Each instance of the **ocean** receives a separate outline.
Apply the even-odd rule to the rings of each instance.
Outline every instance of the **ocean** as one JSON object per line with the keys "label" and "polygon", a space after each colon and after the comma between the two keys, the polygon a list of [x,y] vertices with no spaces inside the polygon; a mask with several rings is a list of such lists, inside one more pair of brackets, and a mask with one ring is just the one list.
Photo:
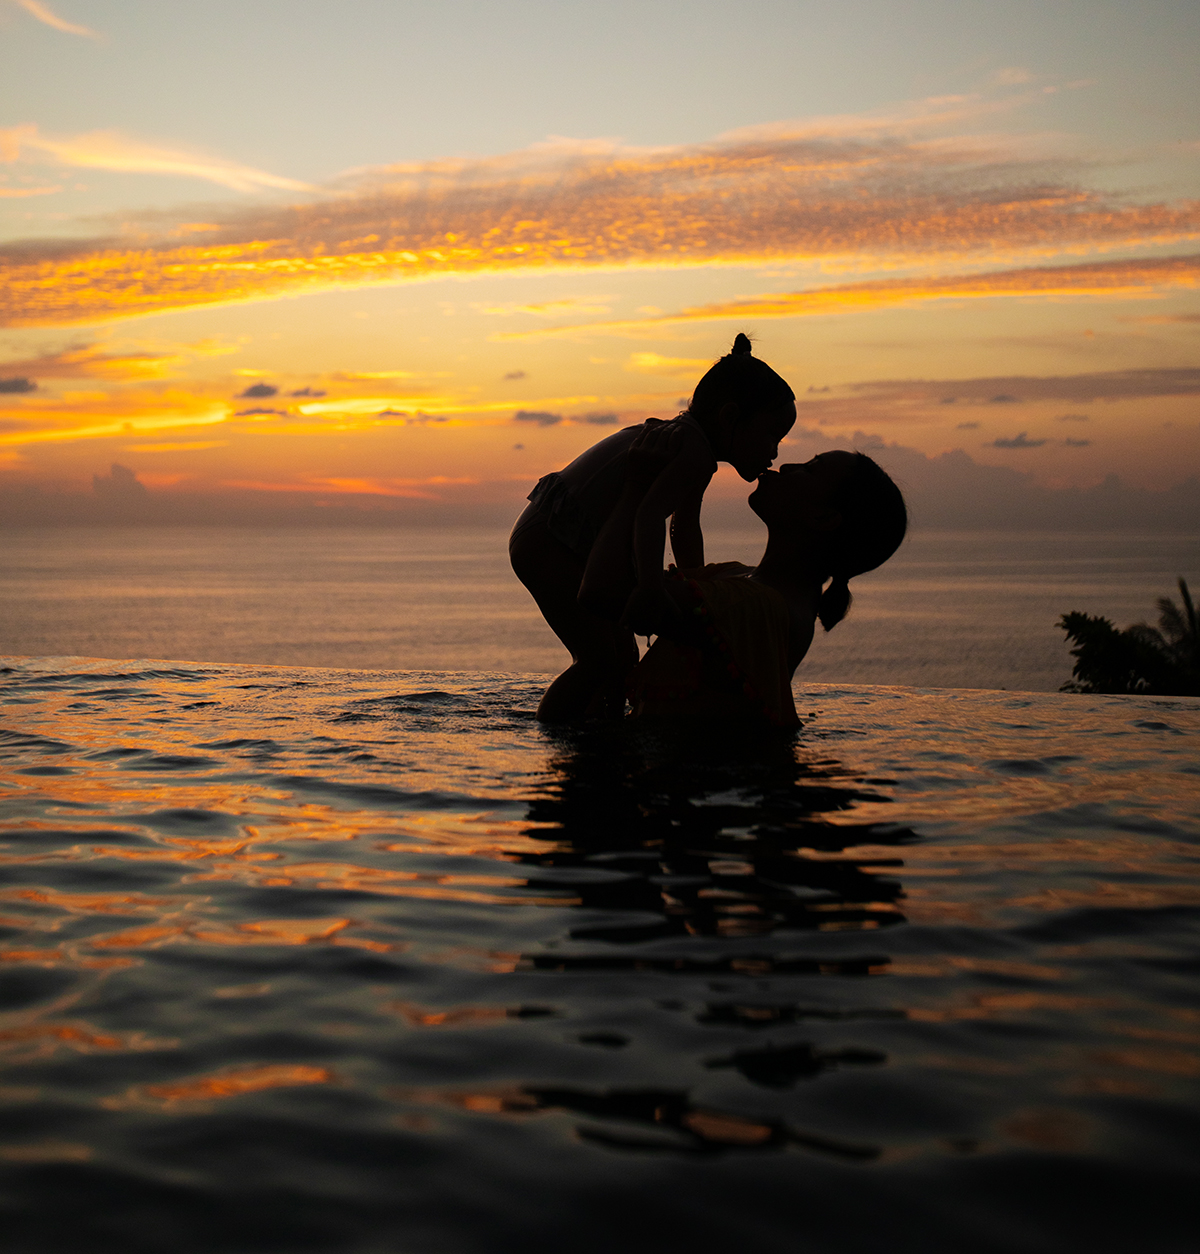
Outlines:
{"label": "ocean", "polygon": [[603,725],[548,731],[532,718],[557,649],[510,585],[492,539],[382,533],[110,532],[88,538],[61,530],[9,546],[0,681],[0,1225],[6,1254],[466,1254],[698,1250],[774,1254],[1190,1252],[1200,1177],[1200,1027],[1196,983],[1200,906],[1200,699],[1057,694],[1070,669],[1052,618],[1070,608],[1140,619],[1196,549],[1164,538],[917,536],[893,574],[864,583],[853,618],[817,644],[794,683],[802,730],[762,736],[734,727]]}
{"label": "ocean", "polygon": [[[362,669],[480,670],[555,673],[570,660],[507,565],[507,532],[427,529],[66,527],[9,531],[0,550],[0,654],[143,658]],[[1113,618],[1119,626],[1156,617],[1155,598],[1174,593],[1177,575],[1200,589],[1200,536],[1060,533],[916,532],[885,567],[853,581],[855,606],[834,632],[819,635],[799,674],[815,681],[1055,691],[1070,678],[1072,661],[1056,622],[1063,613],[1078,610]],[[710,530],[706,536],[708,560],[756,560],[766,532]]]}

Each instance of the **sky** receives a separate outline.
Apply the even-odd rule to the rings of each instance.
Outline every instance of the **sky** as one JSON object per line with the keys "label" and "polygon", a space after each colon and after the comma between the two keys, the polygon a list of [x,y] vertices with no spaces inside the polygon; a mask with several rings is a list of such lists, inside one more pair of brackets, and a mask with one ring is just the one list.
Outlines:
{"label": "sky", "polygon": [[[829,447],[862,447],[913,475],[1009,472],[1037,492],[1086,491],[1116,475],[1133,488],[1164,492],[1200,469],[1200,9],[1189,0],[995,0],[666,2],[289,0],[191,5],[172,0],[0,0],[0,493],[242,498],[456,514],[518,506],[534,482],[619,425],[678,412],[703,372],[742,329],[797,392],[799,419],[781,459],[795,462]],[[725,472],[710,491],[733,502],[747,489]]]}

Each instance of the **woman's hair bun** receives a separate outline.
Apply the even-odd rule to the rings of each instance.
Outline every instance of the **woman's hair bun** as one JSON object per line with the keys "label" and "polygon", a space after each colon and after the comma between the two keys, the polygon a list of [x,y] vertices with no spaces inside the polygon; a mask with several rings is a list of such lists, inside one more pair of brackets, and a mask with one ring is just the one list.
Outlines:
{"label": "woman's hair bun", "polygon": [[731,355],[749,355],[753,352],[751,342],[747,335],[739,332],[735,338],[731,351]]}

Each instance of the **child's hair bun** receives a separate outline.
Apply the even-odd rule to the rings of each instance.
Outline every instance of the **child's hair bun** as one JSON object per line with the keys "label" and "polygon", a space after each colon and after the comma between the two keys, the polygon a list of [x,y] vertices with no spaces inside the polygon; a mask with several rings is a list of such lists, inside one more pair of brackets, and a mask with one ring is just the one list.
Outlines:
{"label": "child's hair bun", "polygon": [[735,338],[731,351],[731,355],[749,355],[753,352],[751,342],[747,335],[739,332]]}

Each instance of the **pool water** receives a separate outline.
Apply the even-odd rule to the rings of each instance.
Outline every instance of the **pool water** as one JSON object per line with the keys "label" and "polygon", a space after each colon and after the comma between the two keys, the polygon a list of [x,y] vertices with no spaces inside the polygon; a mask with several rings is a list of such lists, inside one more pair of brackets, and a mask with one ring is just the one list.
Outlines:
{"label": "pool water", "polygon": [[797,683],[798,735],[628,725],[549,733],[532,720],[544,675],[387,671],[21,657],[0,661],[2,800],[0,1218],[8,1252],[233,1252],[753,1251],[1181,1251],[1193,1249],[1200,1135],[1200,1013],[1196,982],[1200,881],[1200,700]]}

